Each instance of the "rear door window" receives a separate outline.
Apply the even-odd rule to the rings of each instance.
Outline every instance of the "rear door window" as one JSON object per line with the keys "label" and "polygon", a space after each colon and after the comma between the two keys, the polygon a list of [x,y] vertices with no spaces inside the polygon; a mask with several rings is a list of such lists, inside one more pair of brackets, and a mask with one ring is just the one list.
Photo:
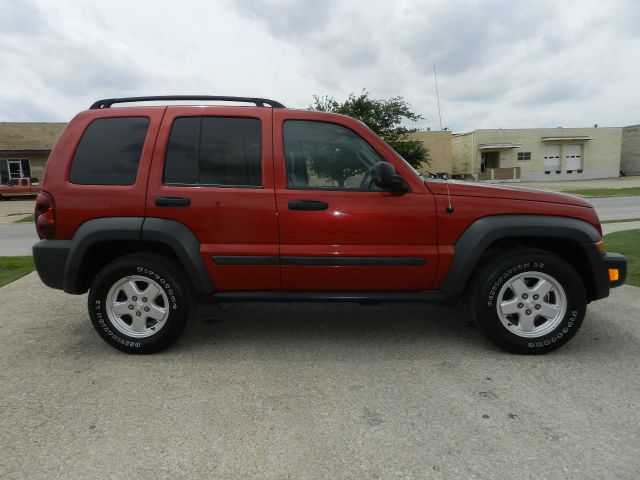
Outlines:
{"label": "rear door window", "polygon": [[166,185],[187,186],[191,185],[233,187],[262,187],[261,134],[260,120],[253,118],[219,117],[179,117],[173,123],[167,149],[163,178]]}

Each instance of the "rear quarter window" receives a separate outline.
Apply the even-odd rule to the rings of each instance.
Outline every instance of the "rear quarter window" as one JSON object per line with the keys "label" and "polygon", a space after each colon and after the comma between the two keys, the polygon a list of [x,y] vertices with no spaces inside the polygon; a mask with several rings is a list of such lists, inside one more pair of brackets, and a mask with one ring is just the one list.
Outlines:
{"label": "rear quarter window", "polygon": [[140,158],[150,121],[147,117],[99,118],[90,124],[83,134],[73,158],[68,180],[75,184],[106,185],[131,185],[135,183]]}

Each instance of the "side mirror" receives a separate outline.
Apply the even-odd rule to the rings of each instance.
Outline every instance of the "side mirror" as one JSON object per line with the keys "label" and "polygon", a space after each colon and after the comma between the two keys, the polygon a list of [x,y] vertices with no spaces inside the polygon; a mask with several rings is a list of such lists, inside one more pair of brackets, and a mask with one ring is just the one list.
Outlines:
{"label": "side mirror", "polygon": [[391,163],[383,161],[375,163],[374,170],[374,184],[380,188],[396,193],[402,193],[407,192],[408,188],[402,176],[398,175],[394,167]]}

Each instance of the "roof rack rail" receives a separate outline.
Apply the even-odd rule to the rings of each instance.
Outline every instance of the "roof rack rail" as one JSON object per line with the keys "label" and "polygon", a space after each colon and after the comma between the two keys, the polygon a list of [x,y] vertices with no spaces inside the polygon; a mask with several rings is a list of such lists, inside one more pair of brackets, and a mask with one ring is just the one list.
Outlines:
{"label": "roof rack rail", "polygon": [[184,95],[177,95],[175,96],[151,96],[131,97],[115,98],[98,100],[91,105],[89,109],[97,109],[110,108],[113,104],[139,102],[156,101],[179,101],[183,100],[194,101],[204,100],[209,101],[219,101],[240,102],[253,103],[259,107],[269,106],[273,108],[287,108],[279,102],[273,100],[255,97],[214,96]]}

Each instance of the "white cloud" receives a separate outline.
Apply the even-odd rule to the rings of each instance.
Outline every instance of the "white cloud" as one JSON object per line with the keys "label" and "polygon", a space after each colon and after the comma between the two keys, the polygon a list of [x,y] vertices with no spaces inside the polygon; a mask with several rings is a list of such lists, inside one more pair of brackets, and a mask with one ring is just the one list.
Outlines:
{"label": "white cloud", "polygon": [[292,0],[154,1],[6,0],[0,4],[0,121],[25,121],[66,120],[99,98],[151,94],[212,94],[261,96],[273,98],[293,107],[307,107],[315,94],[336,96],[339,100],[366,87],[376,97],[404,96],[416,111],[428,118],[420,126],[438,127],[433,71],[436,63],[444,124],[457,131],[476,128],[611,125],[638,124],[640,69],[636,60],[640,45],[640,8],[635,0],[609,2],[606,7],[595,1],[554,2],[547,0],[535,1],[384,1]]}

